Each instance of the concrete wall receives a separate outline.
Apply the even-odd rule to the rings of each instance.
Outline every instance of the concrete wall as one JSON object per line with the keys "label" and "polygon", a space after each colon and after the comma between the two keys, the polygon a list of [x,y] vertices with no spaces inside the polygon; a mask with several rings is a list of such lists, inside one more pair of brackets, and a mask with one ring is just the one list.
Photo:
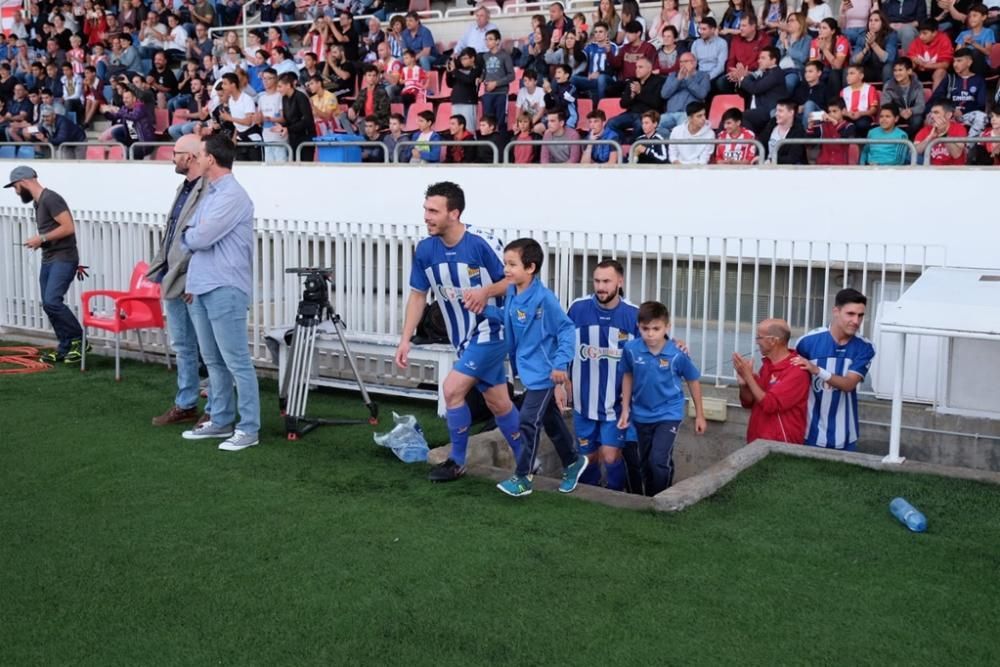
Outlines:
{"label": "concrete wall", "polygon": [[[468,203],[465,219],[473,224],[500,229],[557,229],[589,232],[591,248],[627,231],[632,233],[844,242],[941,245],[952,266],[1000,268],[1000,226],[983,223],[994,216],[989,196],[966,198],[961,215],[955,215],[953,198],[922,193],[967,192],[989,193],[995,185],[996,171],[985,169],[913,169],[711,168],[477,167],[357,166],[295,165],[283,166],[239,165],[235,171],[254,199],[258,217],[391,223],[422,221],[422,193],[429,183],[447,179],[464,186]],[[36,162],[43,183],[63,194],[71,206],[78,209],[166,212],[178,180],[170,164]]]}

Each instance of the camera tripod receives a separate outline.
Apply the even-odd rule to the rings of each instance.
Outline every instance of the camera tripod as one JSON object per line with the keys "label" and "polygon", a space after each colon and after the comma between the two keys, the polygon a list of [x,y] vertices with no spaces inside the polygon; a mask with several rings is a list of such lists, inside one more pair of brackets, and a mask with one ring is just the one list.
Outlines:
{"label": "camera tripod", "polygon": [[[346,326],[342,318],[334,312],[329,300],[327,284],[333,269],[289,268],[285,273],[294,273],[304,278],[303,296],[298,306],[295,325],[292,335],[286,368],[279,392],[279,405],[285,420],[287,440],[296,440],[319,426],[336,425],[377,424],[378,407],[370,398],[344,334]],[[320,325],[327,321],[331,322],[360,390],[362,399],[370,414],[369,419],[327,419],[306,417],[306,410],[314,361],[316,340],[320,333]]]}

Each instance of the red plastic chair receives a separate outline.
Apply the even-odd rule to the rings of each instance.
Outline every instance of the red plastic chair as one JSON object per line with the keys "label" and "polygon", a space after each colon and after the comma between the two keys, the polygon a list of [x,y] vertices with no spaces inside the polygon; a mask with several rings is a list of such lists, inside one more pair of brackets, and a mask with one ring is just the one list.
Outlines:
{"label": "red plastic chair", "polygon": [[112,146],[108,148],[107,157],[108,160],[114,160],[121,161],[125,159],[125,151],[124,147],[120,146]]}
{"label": "red plastic chair", "polygon": [[739,95],[731,94],[733,95],[717,95],[713,100],[709,111],[708,122],[713,129],[718,129],[721,124],[723,114],[731,108],[736,108],[741,111],[745,110],[745,100]]}
{"label": "red plastic chair", "polygon": [[[599,101],[597,108],[605,112],[607,121],[623,113],[624,111],[621,106],[621,102],[620,98],[604,98]],[[581,119],[585,120],[587,117],[580,115]]]}
{"label": "red plastic chair", "polygon": [[173,161],[173,146],[157,146],[153,161]]}
{"label": "red plastic chair", "polygon": [[405,126],[405,131],[409,132],[413,132],[419,129],[417,125],[417,115],[423,111],[433,111],[433,105],[428,102],[414,102],[408,109]]}
{"label": "red plastic chair", "polygon": [[443,102],[438,105],[436,113],[435,121],[432,129],[437,132],[441,132],[448,131],[450,118],[453,114],[451,102]]}
{"label": "red plastic chair", "polygon": [[577,100],[577,114],[578,112],[577,128],[587,128],[587,116],[593,111],[594,107],[593,101],[588,98],[582,98]]}
{"label": "red plastic chair", "polygon": [[86,150],[86,160],[98,160],[103,161],[107,159],[107,148],[104,146],[88,146]]}
{"label": "red plastic chair", "polygon": [[170,112],[166,109],[156,108],[154,111],[154,121],[155,119],[154,131],[158,134],[162,134],[167,131],[167,130],[170,125]]}
{"label": "red plastic chair", "polygon": [[[96,290],[84,292],[81,296],[83,316],[83,331],[81,371],[86,370],[86,333],[88,326],[115,333],[115,380],[120,381],[120,338],[122,333],[131,330],[137,330],[140,350],[145,361],[144,349],[142,344],[141,329],[165,329],[160,296],[160,285],[144,278],[149,269],[147,262],[139,262],[134,268],[130,280],[129,291]],[[96,314],[91,310],[91,301],[97,297],[103,297],[113,300],[113,310],[111,316]],[[167,364],[170,368],[169,349],[167,355]]]}

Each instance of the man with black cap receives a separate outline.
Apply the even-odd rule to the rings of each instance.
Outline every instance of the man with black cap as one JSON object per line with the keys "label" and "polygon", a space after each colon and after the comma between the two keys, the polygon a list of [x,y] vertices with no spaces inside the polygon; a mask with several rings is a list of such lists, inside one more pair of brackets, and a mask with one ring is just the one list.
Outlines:
{"label": "man with black cap", "polygon": [[79,262],[73,218],[65,201],[59,194],[42,186],[34,169],[22,165],[13,169],[10,175],[10,181],[4,188],[13,188],[24,204],[33,203],[39,234],[27,239],[23,245],[34,250],[41,248],[43,253],[40,274],[40,290],[43,302],[43,308],[51,323],[59,342],[57,348],[40,356],[42,361],[53,363],[61,360],[68,364],[80,362],[82,354],[81,344],[83,332],[78,320],[63,301],[76,273]]}

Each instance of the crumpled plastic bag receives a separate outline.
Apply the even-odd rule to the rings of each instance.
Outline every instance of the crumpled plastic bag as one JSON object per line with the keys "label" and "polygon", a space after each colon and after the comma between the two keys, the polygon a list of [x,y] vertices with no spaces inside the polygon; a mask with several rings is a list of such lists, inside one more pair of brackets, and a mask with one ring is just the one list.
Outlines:
{"label": "crumpled plastic bag", "polygon": [[373,437],[376,444],[390,448],[397,457],[405,463],[426,462],[429,452],[429,448],[420,426],[413,415],[399,415],[393,411],[394,428],[386,433],[376,433]]}

